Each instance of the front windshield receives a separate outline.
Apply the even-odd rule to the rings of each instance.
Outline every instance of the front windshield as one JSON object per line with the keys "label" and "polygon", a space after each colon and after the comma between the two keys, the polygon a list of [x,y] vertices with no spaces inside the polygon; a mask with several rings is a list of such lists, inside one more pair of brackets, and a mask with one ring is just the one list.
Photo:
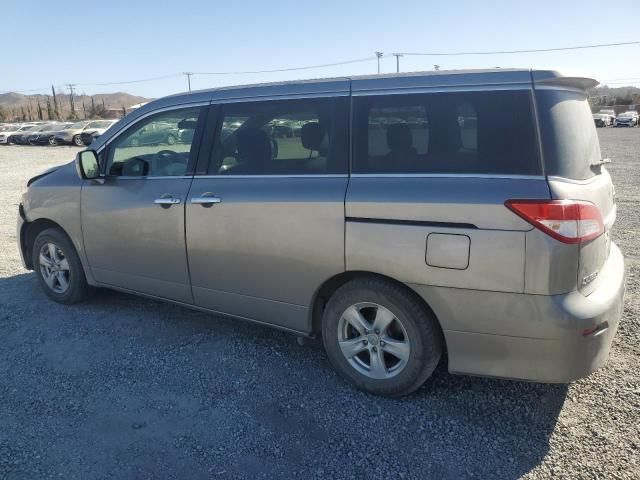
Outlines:
{"label": "front windshield", "polygon": [[80,121],[82,122],[77,122],[73,124],[68,128],[70,129],[81,129],[89,123],[85,121]]}

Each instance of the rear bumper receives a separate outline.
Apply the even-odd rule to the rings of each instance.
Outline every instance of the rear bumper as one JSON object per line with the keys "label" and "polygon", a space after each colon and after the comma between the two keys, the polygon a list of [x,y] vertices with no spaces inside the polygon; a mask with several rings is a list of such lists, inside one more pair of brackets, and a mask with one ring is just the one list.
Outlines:
{"label": "rear bumper", "polygon": [[[604,277],[596,290],[587,296],[575,291],[565,295],[550,296],[488,292],[475,292],[470,305],[440,307],[438,299],[432,306],[443,327],[448,352],[449,370],[453,373],[458,373],[555,383],[566,383],[586,376],[601,367],[607,360],[622,312],[626,273],[622,253],[613,243],[609,259],[600,274]],[[449,314],[466,315],[468,319],[448,318]],[[598,327],[594,333],[585,335],[585,331]],[[446,301],[446,296],[439,292],[437,296]],[[462,297],[456,296],[452,301],[461,302]],[[458,328],[465,323],[469,328]],[[457,329],[447,328],[450,323]],[[473,300],[487,297],[477,302]]]}

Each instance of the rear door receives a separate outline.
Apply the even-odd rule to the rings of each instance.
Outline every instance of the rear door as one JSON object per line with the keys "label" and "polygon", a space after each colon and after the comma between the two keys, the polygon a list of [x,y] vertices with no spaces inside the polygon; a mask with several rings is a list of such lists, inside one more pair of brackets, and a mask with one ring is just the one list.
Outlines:
{"label": "rear door", "polygon": [[324,281],[344,270],[344,201],[348,180],[348,90],[338,97],[286,99],[256,102],[252,101],[221,104],[216,128],[210,132],[214,139],[205,174],[194,177],[186,208],[186,238],[194,302],[198,306],[299,331],[310,331],[309,307],[315,293]]}
{"label": "rear door", "polygon": [[545,166],[552,198],[557,199],[583,200],[595,204],[601,213],[606,232],[599,237],[580,246],[578,271],[576,280],[578,290],[587,295],[599,285],[598,273],[608,258],[611,243],[610,230],[615,221],[616,211],[613,185],[609,174],[604,166],[597,133],[591,115],[586,92],[579,89],[563,88],[555,86],[538,86],[536,93],[544,152]]}
{"label": "rear door", "polygon": [[[537,145],[530,83],[517,90],[483,91],[427,91],[423,93],[369,92],[354,82],[354,153],[352,174],[346,201],[346,243],[347,269],[379,272],[410,284],[511,292],[524,292],[526,232],[532,227],[505,208],[504,201],[513,198],[549,199],[549,191],[541,170]],[[459,329],[477,331],[477,326],[463,325]]]}

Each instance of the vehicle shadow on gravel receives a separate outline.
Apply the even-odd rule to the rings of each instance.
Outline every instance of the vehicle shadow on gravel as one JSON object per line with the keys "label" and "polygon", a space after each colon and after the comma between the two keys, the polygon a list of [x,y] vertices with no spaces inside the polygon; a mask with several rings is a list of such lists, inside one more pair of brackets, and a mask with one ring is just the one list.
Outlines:
{"label": "vehicle shadow on gravel", "polygon": [[[40,291],[34,274],[22,274],[0,280],[0,390],[9,418],[0,414],[0,452],[4,444],[19,465],[23,454],[26,468],[46,473],[64,460],[62,473],[127,477],[142,473],[164,476],[170,472],[195,478],[203,472],[225,472],[228,477],[305,478],[519,478],[537,466],[549,451],[549,442],[567,394],[567,386],[538,384],[450,375],[443,364],[422,389],[402,399],[379,398],[355,390],[333,371],[318,340],[299,346],[291,335],[256,325],[102,289],[86,303],[69,307],[53,303]],[[20,451],[10,448],[20,443]]]}

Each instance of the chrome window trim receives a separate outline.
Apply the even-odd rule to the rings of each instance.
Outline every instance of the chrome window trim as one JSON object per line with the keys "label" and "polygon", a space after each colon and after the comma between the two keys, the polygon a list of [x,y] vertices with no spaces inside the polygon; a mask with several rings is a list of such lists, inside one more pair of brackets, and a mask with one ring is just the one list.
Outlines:
{"label": "chrome window trim", "polygon": [[246,103],[268,101],[293,100],[341,97],[350,97],[350,92],[346,90],[345,91],[333,92],[319,92],[299,94],[272,94],[231,97],[216,98],[212,98],[210,102],[211,105],[218,105],[236,103]]}
{"label": "chrome window trim", "polygon": [[155,109],[144,114],[121,128],[107,141],[96,151],[96,154],[100,154],[108,146],[114,141],[121,136],[123,132],[127,130],[146,118],[153,115],[166,112],[168,111],[201,107],[210,105],[210,101],[200,101],[202,102],[185,103],[168,106]]}
{"label": "chrome window trim", "polygon": [[531,83],[519,83],[472,84],[460,84],[453,86],[440,85],[426,86],[412,86],[402,87],[396,86],[385,88],[378,88],[363,90],[353,90],[351,95],[352,97],[384,95],[407,94],[432,93],[464,92],[500,91],[531,90]]}
{"label": "chrome window trim", "polygon": [[275,179],[292,178],[348,178],[348,174],[281,174],[267,175],[263,174],[257,175],[208,175],[195,175],[193,179],[199,179],[203,178],[208,179],[229,179],[252,178],[261,178],[259,179],[268,178]]}
{"label": "chrome window trim", "polygon": [[466,173],[462,174],[456,173],[402,173],[391,173],[371,174],[356,173],[351,174],[351,178],[474,178],[497,179],[519,179],[542,180],[546,180],[543,175],[494,174]]}
{"label": "chrome window trim", "polygon": [[174,179],[192,179],[194,175],[186,175],[180,176],[182,175],[162,176],[122,176],[110,175],[106,175],[102,178],[111,178],[121,180],[151,180]]}

